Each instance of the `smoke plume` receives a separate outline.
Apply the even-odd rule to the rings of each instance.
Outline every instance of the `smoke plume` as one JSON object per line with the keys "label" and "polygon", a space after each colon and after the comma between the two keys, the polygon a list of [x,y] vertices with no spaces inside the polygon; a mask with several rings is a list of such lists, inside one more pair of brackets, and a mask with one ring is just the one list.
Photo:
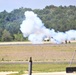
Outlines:
{"label": "smoke plume", "polygon": [[76,39],[76,31],[75,30],[71,30],[64,32],[55,32],[54,28],[53,30],[52,28],[51,30],[45,27],[44,24],[45,23],[42,23],[41,19],[37,16],[38,15],[31,11],[26,11],[24,15],[25,15],[25,19],[20,26],[20,29],[23,34],[23,35],[25,38],[28,37],[28,40],[32,42],[34,44],[41,44],[42,42],[46,37],[50,39],[50,41],[53,41],[51,42],[59,44],[66,40],[71,41],[69,40]]}

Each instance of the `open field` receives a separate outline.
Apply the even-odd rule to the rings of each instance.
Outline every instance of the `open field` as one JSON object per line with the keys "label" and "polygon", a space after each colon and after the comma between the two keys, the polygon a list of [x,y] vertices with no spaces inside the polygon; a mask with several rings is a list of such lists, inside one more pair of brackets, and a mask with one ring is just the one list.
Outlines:
{"label": "open field", "polygon": [[[45,44],[41,45],[43,44],[39,45],[28,44],[16,45],[0,45],[0,61],[28,61],[31,56],[33,59],[33,61],[40,62],[38,61],[42,62],[40,61],[45,62],[70,62],[72,58],[73,54],[76,49],[76,43],[71,43],[73,44],[59,44],[61,45],[53,44]],[[74,58],[74,61],[76,61],[76,58]]]}
{"label": "open field", "polygon": [[[33,63],[33,71],[38,72],[48,72],[61,71],[65,71],[65,69],[68,65],[69,67],[69,62],[71,61],[74,51],[75,53],[76,47],[76,43],[66,44],[61,44],[59,45],[55,44],[51,44],[47,43],[49,44],[40,44],[42,45],[35,44],[37,45],[29,44],[23,44],[19,45],[21,44],[11,45],[0,45],[0,71],[13,71],[26,70],[27,72],[28,68],[28,64],[27,64],[29,60],[30,57],[32,57],[33,61],[34,65]],[[76,56],[75,56],[73,61],[74,63],[73,67],[74,66],[76,66]]]}

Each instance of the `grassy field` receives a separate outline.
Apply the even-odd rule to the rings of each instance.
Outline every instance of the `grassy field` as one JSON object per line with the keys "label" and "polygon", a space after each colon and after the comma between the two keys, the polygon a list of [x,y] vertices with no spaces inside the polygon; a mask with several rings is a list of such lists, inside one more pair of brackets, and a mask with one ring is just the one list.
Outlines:
{"label": "grassy field", "polygon": [[[59,71],[65,71],[66,68],[68,64],[55,64],[51,63],[53,64],[49,63],[51,64],[33,64],[33,72],[57,72],[55,71],[59,72],[57,71],[61,72]],[[0,71],[8,71],[6,72],[11,71],[19,71],[17,72],[22,71],[26,71],[27,74],[28,72],[28,64],[3,64],[1,65],[0,66]]]}
{"label": "grassy field", "polygon": [[[34,63],[35,62],[51,62],[49,63],[45,63],[41,64],[37,63],[39,64],[33,64],[33,71],[44,72],[59,71],[64,71],[67,66],[68,66],[70,61],[71,61],[73,54],[76,49],[76,43],[73,43],[69,44],[61,44],[59,45],[53,44],[37,45],[25,45],[27,44],[23,45],[3,45],[5,46],[1,45],[0,46],[0,71],[18,71],[22,70],[24,71],[28,71],[28,64],[1,64],[4,62],[9,62],[7,63],[12,62],[28,62],[30,57],[32,57]],[[76,57],[75,55],[73,62],[76,62]]]}

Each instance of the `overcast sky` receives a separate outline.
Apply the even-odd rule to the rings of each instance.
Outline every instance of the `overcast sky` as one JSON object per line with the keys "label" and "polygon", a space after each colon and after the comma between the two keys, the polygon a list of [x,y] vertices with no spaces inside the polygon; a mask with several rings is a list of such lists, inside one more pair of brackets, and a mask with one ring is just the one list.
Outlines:
{"label": "overcast sky", "polygon": [[53,5],[58,6],[62,5],[63,6],[75,5],[76,7],[76,0],[0,0],[0,12],[4,10],[5,10],[9,12],[13,10],[13,9],[17,9],[21,7],[35,9],[41,9],[45,8],[45,6]]}

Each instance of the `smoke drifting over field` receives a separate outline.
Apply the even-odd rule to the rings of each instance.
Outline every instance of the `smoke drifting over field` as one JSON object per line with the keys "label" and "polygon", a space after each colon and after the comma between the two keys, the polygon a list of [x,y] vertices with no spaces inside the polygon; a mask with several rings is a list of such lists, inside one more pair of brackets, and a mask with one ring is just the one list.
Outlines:
{"label": "smoke drifting over field", "polygon": [[53,29],[49,30],[51,29],[46,28],[39,17],[36,16],[38,15],[31,11],[26,11],[25,14],[25,19],[20,26],[20,29],[23,34],[23,35],[25,38],[28,37],[28,40],[32,42],[34,44],[41,44],[42,42],[46,37],[50,39],[50,41],[53,41],[51,42],[59,44],[66,40],[71,41],[69,40],[76,39],[76,30],[71,30],[64,32],[66,33],[62,32],[55,32],[55,30]]}

